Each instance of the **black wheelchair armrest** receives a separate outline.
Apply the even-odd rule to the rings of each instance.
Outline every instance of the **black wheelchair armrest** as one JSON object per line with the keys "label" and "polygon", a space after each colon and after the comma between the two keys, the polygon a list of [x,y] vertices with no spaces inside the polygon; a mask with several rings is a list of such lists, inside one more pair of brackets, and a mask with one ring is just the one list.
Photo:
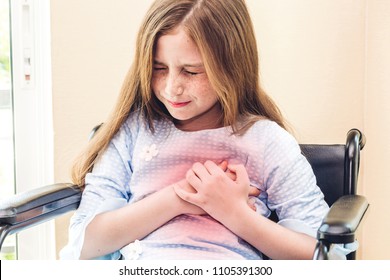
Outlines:
{"label": "black wheelchair armrest", "polygon": [[77,209],[81,199],[82,189],[76,185],[63,183],[45,186],[21,193],[15,195],[7,199],[0,201],[0,247],[7,234],[16,233],[28,227],[30,227],[46,221],[70,211]]}
{"label": "black wheelchair armrest", "polygon": [[339,243],[344,244],[355,242],[355,233],[369,206],[367,199],[363,196],[357,195],[346,195],[339,198],[331,207],[318,230],[317,235],[317,239],[325,242],[329,244]]}

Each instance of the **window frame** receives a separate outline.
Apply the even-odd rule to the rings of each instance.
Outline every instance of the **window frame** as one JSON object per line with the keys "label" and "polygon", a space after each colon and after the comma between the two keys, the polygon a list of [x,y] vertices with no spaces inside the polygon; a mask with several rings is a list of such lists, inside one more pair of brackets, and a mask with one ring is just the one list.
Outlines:
{"label": "window frame", "polygon": [[[11,51],[14,125],[15,169],[15,187],[17,194],[44,185],[52,184],[54,180],[54,148],[52,102],[51,62],[50,9],[50,1],[44,0],[11,0],[10,4],[11,14]],[[48,222],[19,233],[17,237],[17,258],[24,260],[45,259],[56,259],[55,240],[55,231],[54,222]],[[31,68],[26,70],[26,48],[31,59]],[[26,71],[31,73],[30,80],[26,80]]]}

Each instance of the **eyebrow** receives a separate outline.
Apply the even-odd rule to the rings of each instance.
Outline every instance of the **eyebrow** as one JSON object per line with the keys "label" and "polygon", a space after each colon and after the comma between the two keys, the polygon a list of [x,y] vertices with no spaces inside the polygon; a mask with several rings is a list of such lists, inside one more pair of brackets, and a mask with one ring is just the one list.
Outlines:
{"label": "eyebrow", "polygon": [[[204,67],[204,64],[202,63],[196,63],[194,64],[186,64],[182,65],[182,67],[186,67],[199,68]],[[153,63],[156,64],[161,65],[165,65],[165,64],[155,59]]]}

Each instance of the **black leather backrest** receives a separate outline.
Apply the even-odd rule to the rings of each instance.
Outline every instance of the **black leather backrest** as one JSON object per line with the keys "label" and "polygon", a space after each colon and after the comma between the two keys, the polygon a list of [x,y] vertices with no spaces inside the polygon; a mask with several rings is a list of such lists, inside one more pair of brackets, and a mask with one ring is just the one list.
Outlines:
{"label": "black leather backrest", "polygon": [[344,194],[344,167],[345,149],[345,145],[324,145],[302,144],[300,146],[303,154],[307,159],[311,165],[317,180],[317,184],[321,189],[325,196],[325,199],[328,205],[332,205],[337,199]]}

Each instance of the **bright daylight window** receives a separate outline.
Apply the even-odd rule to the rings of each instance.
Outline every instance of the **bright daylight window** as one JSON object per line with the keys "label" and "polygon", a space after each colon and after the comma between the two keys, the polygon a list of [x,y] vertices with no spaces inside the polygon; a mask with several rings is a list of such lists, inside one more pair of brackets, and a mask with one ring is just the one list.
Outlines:
{"label": "bright daylight window", "polygon": [[[14,167],[14,154],[13,121],[13,115],[11,79],[10,46],[10,17],[9,0],[0,0],[0,198],[11,196],[15,192]],[[4,243],[0,255],[0,259],[16,259],[16,241],[15,236],[9,236]]]}
{"label": "bright daylight window", "polygon": [[[50,1],[44,0],[0,0],[0,199],[10,197],[15,193],[19,193],[53,183],[53,135],[52,112],[51,77],[50,5]],[[7,236],[2,246],[0,254],[0,259],[55,259],[54,223],[48,222],[16,234]]]}

